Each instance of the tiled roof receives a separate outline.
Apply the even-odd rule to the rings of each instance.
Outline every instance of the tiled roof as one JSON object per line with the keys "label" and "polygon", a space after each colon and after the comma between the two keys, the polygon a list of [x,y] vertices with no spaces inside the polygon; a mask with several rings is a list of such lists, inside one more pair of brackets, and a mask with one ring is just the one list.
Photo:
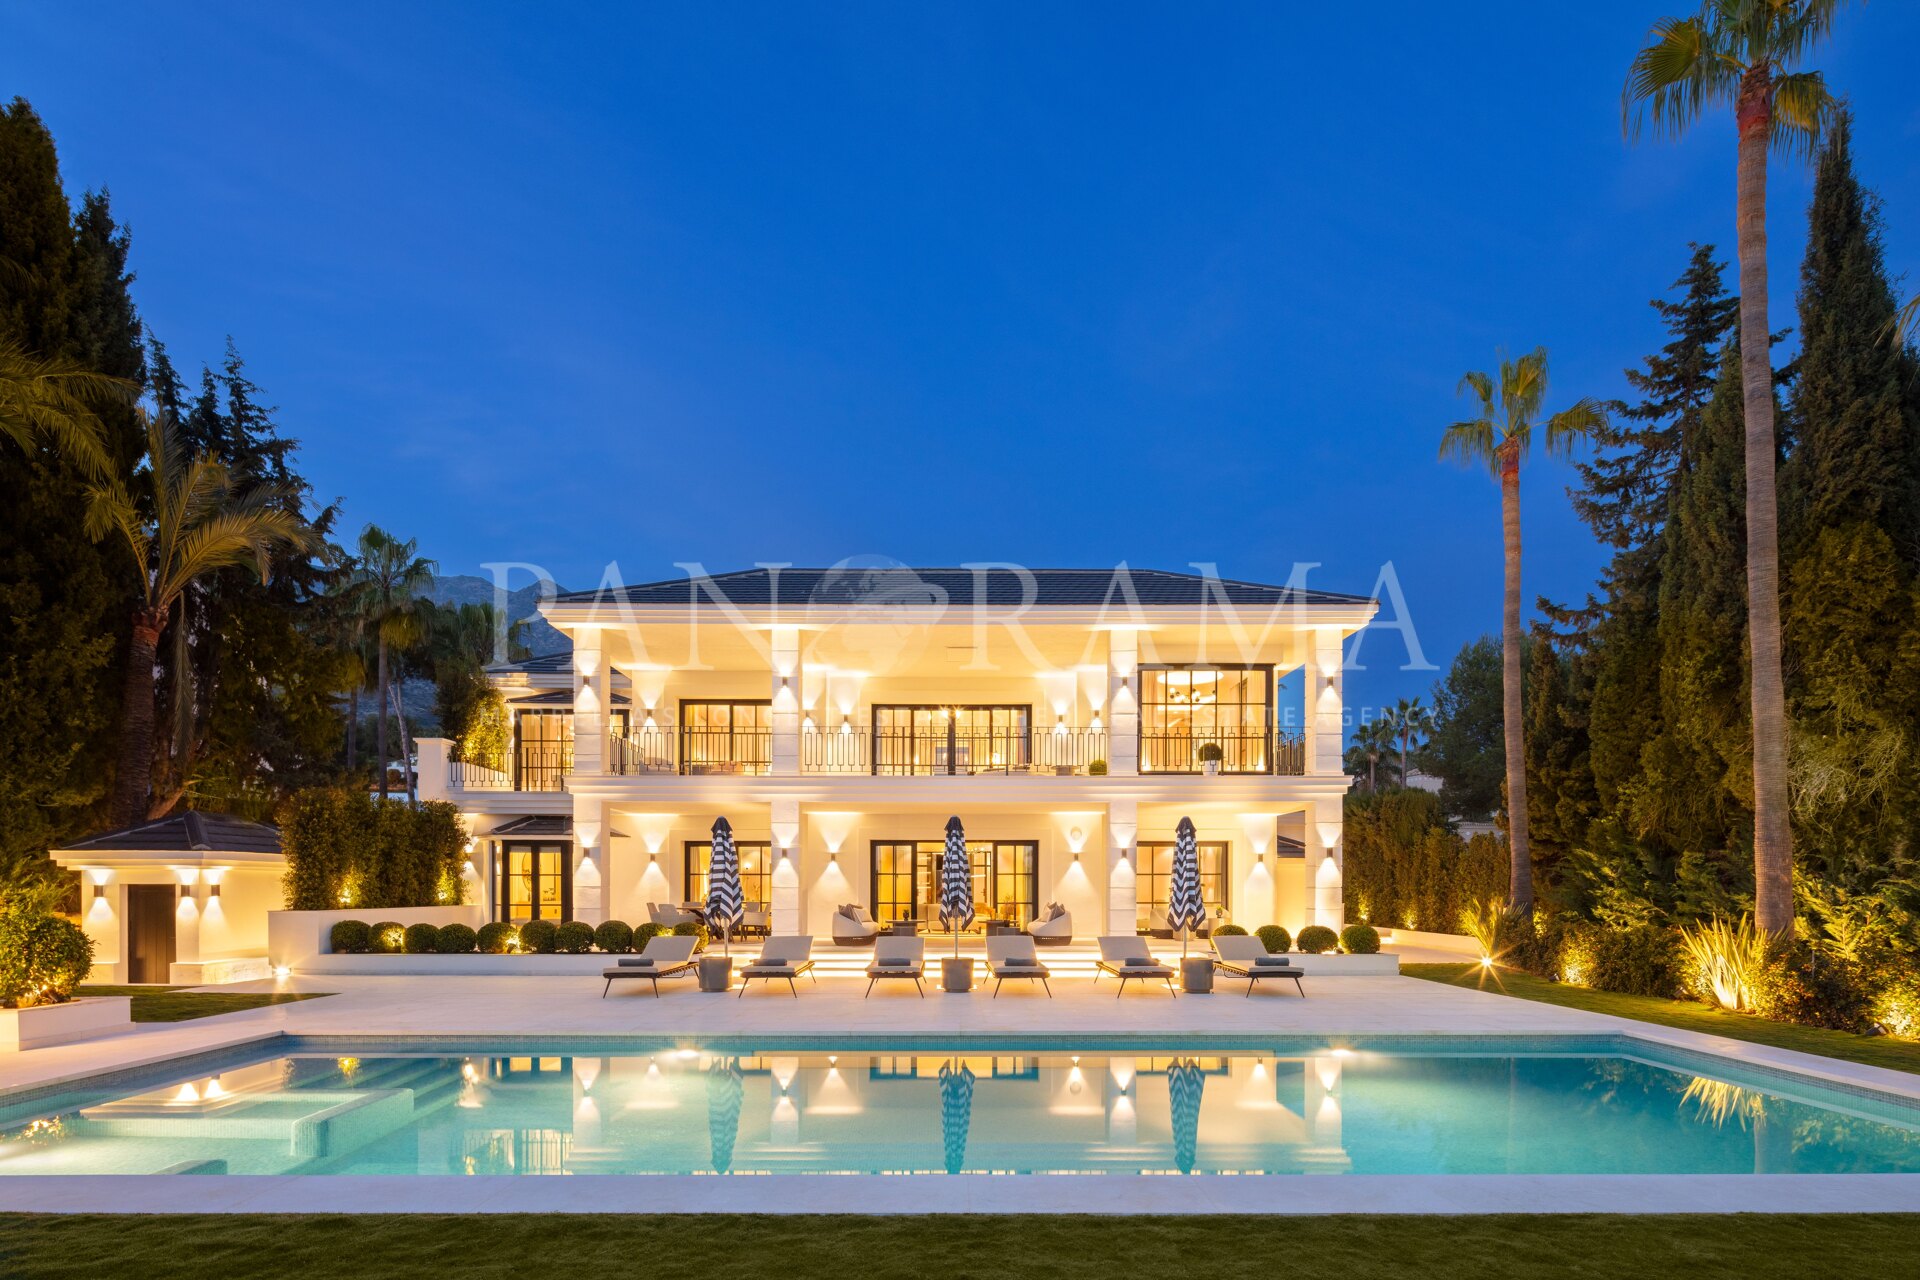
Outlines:
{"label": "tiled roof", "polygon": [[571,649],[540,655],[518,662],[489,665],[486,669],[493,672],[522,672],[530,675],[551,674],[568,674],[572,668],[572,655]]}
{"label": "tiled roof", "polygon": [[1016,606],[1028,601],[1039,607],[1125,608],[1135,601],[1143,607],[1193,607],[1228,602],[1241,605],[1366,604],[1367,597],[1122,566],[1114,569],[975,570],[964,568],[820,568],[752,569],[713,575],[705,579],[686,578],[558,595],[556,603],[623,603],[635,605],[711,604],[713,592],[735,605],[792,607],[848,605],[951,606],[965,608],[978,604]]}
{"label": "tiled roof", "polygon": [[[481,833],[482,838],[558,838],[571,839],[573,835],[573,819],[568,815],[530,815],[511,820],[489,832]],[[626,833],[614,828],[607,834],[624,838]]]}
{"label": "tiled roof", "polygon": [[[533,696],[514,698],[509,701],[510,710],[531,707],[562,706],[569,707],[573,706],[574,696],[570,690],[553,690]],[[631,700],[626,694],[614,693],[611,700],[616,705],[629,705]]]}
{"label": "tiled roof", "polygon": [[63,851],[176,851],[245,852],[278,854],[282,852],[279,830],[274,826],[247,821],[227,814],[187,811],[180,814],[97,835],[67,846]]}

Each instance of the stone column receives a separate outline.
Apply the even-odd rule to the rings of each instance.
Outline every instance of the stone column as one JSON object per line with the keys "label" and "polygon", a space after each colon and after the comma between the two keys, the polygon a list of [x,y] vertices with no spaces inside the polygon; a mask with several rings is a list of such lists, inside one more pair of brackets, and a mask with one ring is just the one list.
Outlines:
{"label": "stone column", "polygon": [[607,836],[604,805],[597,799],[576,795],[573,799],[574,850],[573,855],[573,919],[592,924],[603,923],[606,879]]}
{"label": "stone column", "polygon": [[600,646],[600,633],[595,629],[582,629],[575,634],[573,653],[574,683],[573,740],[573,773],[587,775],[604,774],[607,769],[610,694],[609,683],[610,667]]}
{"label": "stone column", "polygon": [[448,800],[451,787],[450,739],[434,737],[415,738],[415,745],[418,765],[416,782],[419,798],[423,801]]}
{"label": "stone column", "polygon": [[1344,773],[1342,677],[1343,649],[1341,634],[1337,628],[1317,628],[1312,632],[1311,649],[1304,663],[1305,773],[1339,775]]}
{"label": "stone column", "polygon": [[775,934],[790,935],[801,933],[800,808],[798,799],[778,798],[770,802],[770,831],[772,839],[774,864],[772,870],[772,929]]}
{"label": "stone column", "polygon": [[801,771],[801,727],[802,721],[801,694],[803,675],[798,628],[783,625],[773,627],[771,649],[771,711],[772,725],[770,773],[777,776],[798,775]]}
{"label": "stone column", "polygon": [[1139,709],[1134,684],[1138,663],[1138,632],[1123,628],[1110,632],[1107,671],[1108,761],[1110,775],[1133,776],[1139,772]]}
{"label": "stone column", "polygon": [[1108,834],[1108,890],[1106,932],[1115,935],[1132,935],[1137,928],[1137,802],[1132,800],[1114,800],[1109,803],[1106,827]]}
{"label": "stone column", "polygon": [[1343,885],[1344,825],[1342,800],[1336,798],[1316,800],[1308,809],[1305,822],[1307,853],[1305,872],[1310,922],[1338,930],[1344,926],[1344,889]]}

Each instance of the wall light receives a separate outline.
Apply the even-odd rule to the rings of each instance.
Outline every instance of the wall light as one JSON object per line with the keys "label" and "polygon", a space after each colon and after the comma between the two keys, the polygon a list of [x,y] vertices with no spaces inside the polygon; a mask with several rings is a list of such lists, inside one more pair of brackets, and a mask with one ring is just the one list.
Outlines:
{"label": "wall light", "polygon": [[221,883],[217,881],[209,883],[208,894],[211,899],[218,899],[221,895]]}

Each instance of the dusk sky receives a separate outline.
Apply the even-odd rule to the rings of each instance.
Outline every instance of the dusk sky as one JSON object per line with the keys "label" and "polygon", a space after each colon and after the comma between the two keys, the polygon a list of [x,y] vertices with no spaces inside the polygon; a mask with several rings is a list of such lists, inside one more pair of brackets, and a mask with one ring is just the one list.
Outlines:
{"label": "dusk sky", "polygon": [[[8,4],[0,15],[0,89],[29,99],[55,132],[71,191],[106,185],[133,235],[138,305],[182,366],[217,360],[229,333],[268,392],[320,498],[344,497],[349,530],[371,520],[419,542],[451,574],[500,560],[542,563],[569,588],[593,586],[612,560],[627,582],[676,576],[675,562],[828,564],[858,554],[921,564],[1184,567],[1212,561],[1228,576],[1282,582],[1295,561],[1319,561],[1311,585],[1367,593],[1391,560],[1432,664],[1499,623],[1498,495],[1488,476],[1435,460],[1461,372],[1542,343],[1552,351],[1553,406],[1625,393],[1621,371],[1663,341],[1646,300],[1667,291],[1696,239],[1732,251],[1733,123],[1717,114],[1681,144],[1622,138],[1619,89],[1630,58],[1674,0],[1579,6],[1427,2],[1366,6],[436,5]],[[1920,117],[1911,94],[1920,5],[1885,0],[1847,8],[1816,64],[1855,106],[1858,171],[1886,202],[1891,269],[1920,275]],[[1535,463],[1524,481],[1527,594],[1581,599],[1603,557],[1566,502],[1567,467]],[[1771,199],[1774,324],[1791,326],[1810,173],[1776,162]],[[1407,647],[1385,634],[1369,642],[1348,705],[1427,691],[1435,672],[1399,672]]]}

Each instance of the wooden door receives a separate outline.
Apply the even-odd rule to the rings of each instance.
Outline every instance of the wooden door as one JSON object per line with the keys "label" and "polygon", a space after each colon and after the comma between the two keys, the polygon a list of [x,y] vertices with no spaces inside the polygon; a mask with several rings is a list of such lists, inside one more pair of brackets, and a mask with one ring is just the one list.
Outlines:
{"label": "wooden door", "polygon": [[170,981],[170,969],[175,957],[175,914],[177,907],[177,890],[174,885],[127,885],[128,982],[135,984],[164,984]]}

